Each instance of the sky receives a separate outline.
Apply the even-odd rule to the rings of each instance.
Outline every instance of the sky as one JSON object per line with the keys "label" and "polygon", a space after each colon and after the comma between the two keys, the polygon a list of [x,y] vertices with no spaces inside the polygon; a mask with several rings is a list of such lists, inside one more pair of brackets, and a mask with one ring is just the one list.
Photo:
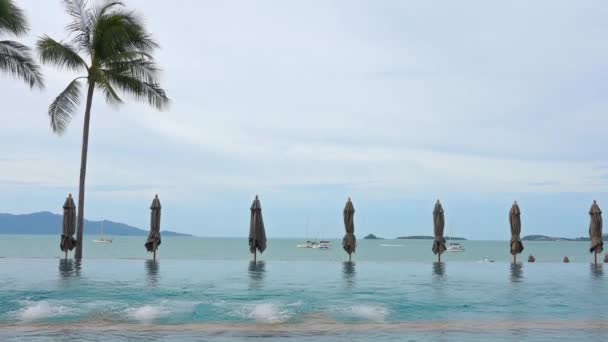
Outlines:
{"label": "sky", "polygon": [[[369,233],[389,238],[406,235],[432,235],[432,208],[440,198],[446,214],[446,233],[475,239],[502,240],[509,239],[508,210],[515,199],[522,209],[522,233],[574,237],[588,235],[588,210],[593,200],[608,204],[608,160],[606,156],[608,113],[608,4],[604,1],[465,1],[261,0],[182,0],[176,1],[126,0],[127,5],[139,13],[162,48],[154,54],[162,70],[161,82],[173,102],[163,113],[133,101],[118,108],[106,105],[101,94],[94,97],[90,132],[85,215],[88,219],[107,219],[146,228],[149,224],[149,205],[157,192],[163,206],[161,228],[204,236],[245,237],[248,231],[249,207],[256,193],[260,196],[268,237],[334,238],[343,236],[342,210],[349,195],[354,202],[356,234],[360,238]],[[52,133],[46,112],[50,103],[75,75],[45,65],[46,90],[31,90],[24,84],[0,72],[0,212],[19,213],[50,211],[59,213],[67,193],[77,195],[84,105],[62,137]],[[65,26],[70,21],[59,0],[16,0],[28,15],[31,31],[22,41],[32,46],[44,33],[58,40],[66,38]]]}

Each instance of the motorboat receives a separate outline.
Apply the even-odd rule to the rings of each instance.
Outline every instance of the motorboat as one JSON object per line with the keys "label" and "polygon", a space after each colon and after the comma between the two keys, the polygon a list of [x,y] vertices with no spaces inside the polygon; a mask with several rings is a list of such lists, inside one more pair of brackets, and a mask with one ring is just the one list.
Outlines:
{"label": "motorboat", "polygon": [[297,248],[314,248],[314,246],[318,243],[311,241],[307,241],[303,244],[299,244],[298,243]]}
{"label": "motorboat", "polygon": [[323,240],[313,245],[313,248],[318,249],[330,249],[331,247],[330,241],[323,241]]}
{"label": "motorboat", "polygon": [[449,243],[449,245],[447,247],[446,252],[464,252],[465,250],[465,249],[461,244],[457,243]]}

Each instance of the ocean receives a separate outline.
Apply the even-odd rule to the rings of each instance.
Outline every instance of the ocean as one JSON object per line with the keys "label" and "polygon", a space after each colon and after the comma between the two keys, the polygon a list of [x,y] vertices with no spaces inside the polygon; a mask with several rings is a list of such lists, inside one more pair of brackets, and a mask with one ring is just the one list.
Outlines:
{"label": "ocean", "polygon": [[[444,253],[442,264],[436,263],[429,240],[360,240],[351,264],[337,240],[332,240],[333,250],[296,249],[299,239],[271,239],[256,265],[251,263],[246,239],[165,238],[160,246],[157,263],[150,261],[141,237],[116,237],[112,244],[85,243],[83,262],[61,259],[58,236],[0,236],[0,341],[237,341],[253,339],[257,341],[430,341],[441,340],[494,341],[603,340],[608,334],[608,264],[592,265],[587,242],[527,242],[520,262],[511,264],[507,241],[463,241],[466,253]],[[529,253],[536,255],[537,263],[525,263]],[[561,263],[563,256],[568,256],[572,263]],[[496,262],[479,262],[486,257]]]}

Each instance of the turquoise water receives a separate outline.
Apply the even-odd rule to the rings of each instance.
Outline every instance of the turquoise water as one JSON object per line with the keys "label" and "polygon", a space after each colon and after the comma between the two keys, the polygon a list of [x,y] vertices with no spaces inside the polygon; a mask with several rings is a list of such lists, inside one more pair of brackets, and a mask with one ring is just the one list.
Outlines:
{"label": "turquoise water", "polygon": [[[526,244],[540,262],[510,264],[506,242],[463,242],[468,251],[458,254],[446,254],[442,264],[434,263],[429,241],[368,240],[360,243],[353,263],[345,262],[344,253],[338,248],[328,251],[296,249],[297,240],[270,240],[268,250],[257,265],[250,263],[245,239],[202,239],[170,238],[163,240],[157,264],[145,259],[145,251],[125,250],[127,246],[144,250],[142,238],[118,238],[113,244],[85,246],[85,259],[81,264],[58,258],[56,237],[1,237],[0,242],[0,299],[0,341],[55,341],[59,340],[124,341],[239,341],[254,337],[261,341],[316,341],[489,340],[600,340],[608,336],[608,294],[607,265],[592,266],[584,242]],[[558,262],[565,254],[575,261],[569,264]],[[495,259],[494,263],[476,262],[485,256]]]}
{"label": "turquoise water", "polygon": [[[164,238],[159,250],[159,259],[248,260],[250,257],[246,239],[227,238],[195,238],[172,237]],[[353,259],[363,261],[412,262],[429,262],[436,259],[431,251],[432,242],[427,240],[362,240],[358,240],[358,247]],[[332,261],[337,262],[347,260],[346,256],[341,247],[341,240],[331,240],[334,248],[326,251],[295,248],[296,244],[303,243],[306,239],[274,239],[269,241],[269,247],[261,258],[268,261]],[[59,247],[59,238],[55,236],[0,236],[0,258],[57,258],[62,257]],[[526,261],[529,254],[533,254],[539,262],[561,262],[564,256],[568,256],[571,262],[589,262],[593,258],[588,252],[589,242],[563,242],[524,242],[525,250],[520,258]],[[115,237],[112,244],[93,244],[92,237],[84,241],[84,256],[88,259],[145,259],[150,257],[144,248],[145,237]],[[445,253],[442,259],[446,261],[477,261],[487,257],[497,261],[510,262],[509,243],[505,241],[464,241],[465,253]]]}

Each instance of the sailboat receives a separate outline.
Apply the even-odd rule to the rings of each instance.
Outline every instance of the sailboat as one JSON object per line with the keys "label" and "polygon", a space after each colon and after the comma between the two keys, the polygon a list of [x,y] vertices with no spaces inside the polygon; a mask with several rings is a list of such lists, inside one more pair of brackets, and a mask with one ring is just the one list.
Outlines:
{"label": "sailboat", "polygon": [[101,224],[100,238],[99,236],[98,238],[93,240],[94,243],[112,243],[112,239],[108,238],[106,238],[103,234],[103,226],[104,222],[102,219]]}
{"label": "sailboat", "polygon": [[[315,241],[307,240],[305,243],[296,245],[297,248],[315,248],[315,247],[318,243]],[[307,216],[305,227],[305,232],[307,239],[308,237],[308,231],[309,223],[309,219]]]}
{"label": "sailboat", "polygon": [[452,238],[451,224],[450,227],[450,235],[448,238],[448,245],[446,251],[447,252],[463,252],[466,250],[465,249],[461,244],[453,242],[450,242]]}

